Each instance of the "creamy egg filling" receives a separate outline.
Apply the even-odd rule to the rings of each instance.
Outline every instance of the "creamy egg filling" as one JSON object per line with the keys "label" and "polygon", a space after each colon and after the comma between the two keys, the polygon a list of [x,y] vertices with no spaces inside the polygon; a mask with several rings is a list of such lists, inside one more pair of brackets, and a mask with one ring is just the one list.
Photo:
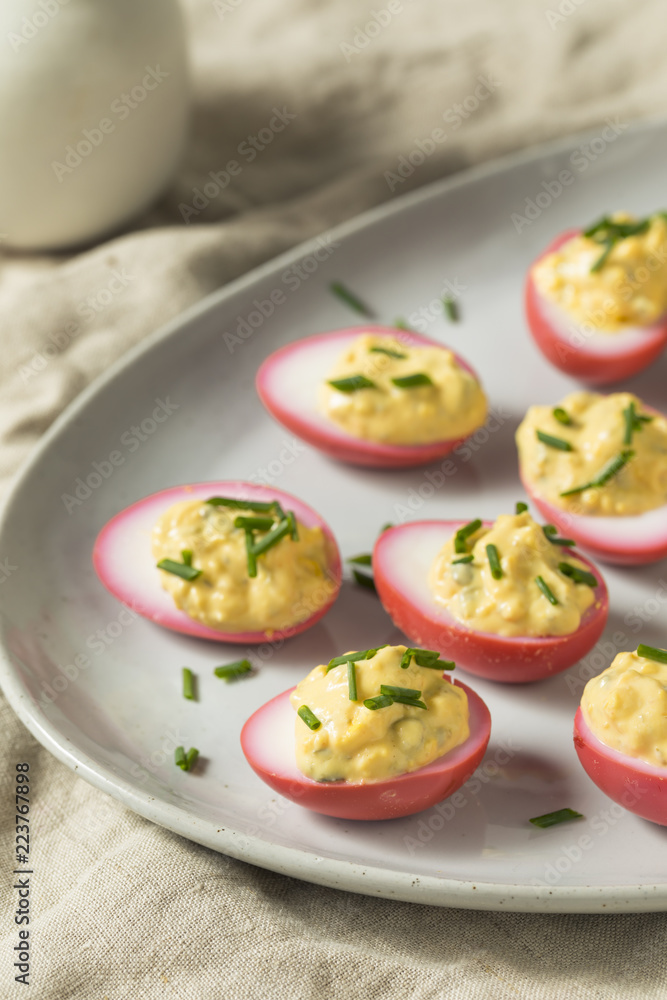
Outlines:
{"label": "creamy egg filling", "polygon": [[527,511],[516,515],[501,515],[491,528],[479,527],[465,538],[455,535],[447,541],[431,568],[429,583],[434,599],[445,607],[460,622],[475,631],[515,637],[568,635],[577,630],[585,611],[595,603],[594,578],[578,583],[579,573],[590,574],[588,567],[557,544],[549,541],[543,528],[534,521]]}
{"label": "creamy egg filling", "polygon": [[[555,407],[532,406],[517,431],[516,438],[522,475],[538,495],[564,510],[585,515],[621,516],[637,515],[667,504],[667,417],[648,411],[638,396],[625,392],[606,396],[589,392],[576,392],[569,395]],[[619,467],[611,476],[615,463]],[[560,444],[549,442],[550,437]]]}
{"label": "creamy egg filling", "polygon": [[[182,564],[185,551],[194,570],[201,572],[194,580],[186,580],[171,572],[160,570],[162,587],[170,593],[177,607],[194,619],[211,628],[234,632],[284,629],[307,619],[331,598],[335,585],[327,574],[328,556],[326,539],[320,527],[308,528],[296,522],[296,540],[288,534],[256,558],[256,576],[250,576],[245,529],[235,526],[236,518],[259,516],[254,511],[211,505],[201,500],[185,500],[166,509],[153,529],[152,550],[157,562],[166,559]],[[270,532],[263,530],[252,533],[255,543],[259,544]]]}
{"label": "creamy egg filling", "polygon": [[667,312],[667,219],[664,214],[657,214],[639,222],[623,212],[611,216],[611,222],[641,230],[634,235],[605,241],[605,236],[613,235],[614,229],[601,227],[591,236],[577,235],[553,252],[546,255],[532,267],[532,276],[539,293],[564,310],[579,324],[589,324],[597,330],[611,333],[621,331],[629,326],[643,326],[652,324]]}
{"label": "creamy egg filling", "polygon": [[583,693],[581,706],[585,721],[592,732],[602,743],[622,753],[659,767],[667,766],[667,662],[658,662],[642,655],[638,652],[620,652],[609,667],[599,675],[588,681]]}
{"label": "creamy egg filling", "polygon": [[452,352],[443,348],[406,345],[397,338],[364,334],[350,344],[320,387],[319,404],[321,412],[353,436],[382,443],[404,445],[416,445],[466,437],[486,421],[487,401],[481,386],[469,372],[459,366]]}
{"label": "creamy egg filling", "polygon": [[[342,780],[359,783],[380,780],[421,768],[465,741],[469,737],[468,702],[465,692],[443,677],[442,669],[419,666],[415,657],[406,658],[407,646],[387,646],[378,650],[364,651],[375,655],[355,661],[355,689],[351,693],[348,662],[330,668],[326,665],[318,665],[297,686],[290,698],[296,711],[306,707],[319,725],[313,730],[298,716],[295,725],[296,764],[305,776],[318,781]],[[424,708],[392,700],[382,707],[370,708],[365,703],[381,696],[382,686],[410,690]],[[432,654],[431,663],[437,662],[437,654]],[[409,666],[400,667],[409,658]]]}

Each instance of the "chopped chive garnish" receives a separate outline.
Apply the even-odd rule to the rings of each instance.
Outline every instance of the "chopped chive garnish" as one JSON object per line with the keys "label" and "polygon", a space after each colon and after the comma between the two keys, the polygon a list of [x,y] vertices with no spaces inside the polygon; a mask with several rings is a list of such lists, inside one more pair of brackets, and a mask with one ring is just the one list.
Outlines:
{"label": "chopped chive garnish", "polygon": [[369,566],[372,565],[372,555],[369,553],[364,553],[347,559],[347,562],[353,564]]}
{"label": "chopped chive garnish", "polygon": [[347,665],[348,693],[349,700],[353,701],[357,700],[356,666],[355,661],[349,661]]}
{"label": "chopped chive garnish", "polygon": [[527,504],[523,502],[517,502],[515,507],[515,511],[516,515],[518,515],[525,512],[529,509]]}
{"label": "chopped chive garnish", "polygon": [[330,284],[330,291],[356,312],[368,318],[375,318],[375,313],[361,300],[353,293],[341,282],[335,282]]}
{"label": "chopped chive garnish", "polygon": [[450,321],[451,322],[458,322],[460,317],[457,301],[450,296],[445,296],[442,301],[445,314]]}
{"label": "chopped chive garnish", "polygon": [[394,322],[393,325],[395,329],[406,330],[404,331],[412,332],[412,329],[402,317],[398,317]]}
{"label": "chopped chive garnish", "polygon": [[199,756],[199,750],[196,748],[191,748],[186,755],[186,770],[191,771],[196,761]]}
{"label": "chopped chive garnish", "polygon": [[564,425],[572,425],[572,419],[565,409],[557,407],[552,410],[552,414],[555,419],[560,423]]}
{"label": "chopped chive garnish", "polygon": [[251,530],[260,530],[265,531],[271,529],[275,523],[273,517],[237,516],[234,520],[234,526],[240,528]]}
{"label": "chopped chive garnish", "polygon": [[235,509],[258,511],[271,511],[276,509],[279,505],[278,501],[265,502],[221,497],[211,497],[204,502],[212,506],[226,506]]}
{"label": "chopped chive garnish", "polygon": [[601,270],[616,243],[623,239],[646,232],[650,224],[650,217],[630,223],[617,222],[606,216],[583,232],[584,237],[592,239],[605,248],[602,254],[596,260],[591,268],[591,273],[595,273]]}
{"label": "chopped chive garnish", "polygon": [[593,588],[598,586],[599,582],[595,575],[565,562],[560,562],[558,568],[563,574],[571,579],[575,584],[585,584]]}
{"label": "chopped chive garnish", "polygon": [[456,531],[454,547],[457,554],[465,554],[467,551],[467,539],[481,528],[483,522],[479,519],[475,519]]}
{"label": "chopped chive garnish", "polygon": [[183,746],[179,746],[175,750],[174,756],[175,764],[184,771],[189,771],[191,770],[199,755],[199,750],[196,748],[192,748],[186,753]]}
{"label": "chopped chive garnish", "polygon": [[421,697],[421,690],[388,685],[381,685],[380,689],[381,695],[387,695],[393,698],[402,697],[414,700]]}
{"label": "chopped chive garnish", "polygon": [[349,377],[339,379],[329,380],[328,384],[340,392],[351,393],[363,389],[372,388],[376,388],[375,384],[364,375],[354,375]]}
{"label": "chopped chive garnish", "polygon": [[182,670],[183,698],[190,700],[195,700],[195,682],[193,673],[189,668],[185,667]]}
{"label": "chopped chive garnish", "polygon": [[373,577],[367,574],[361,572],[353,568],[353,577],[356,583],[361,586],[374,592],[377,592],[377,590]]}
{"label": "chopped chive garnish", "polygon": [[391,697],[384,695],[378,695],[364,700],[364,706],[373,711],[391,706],[394,702]]}
{"label": "chopped chive garnish", "polygon": [[542,576],[537,576],[535,579],[536,584],[544,595],[552,605],[557,606],[559,603],[557,599],[546,582],[544,580]]}
{"label": "chopped chive garnish", "polygon": [[529,822],[538,827],[544,829],[566,822],[584,818],[582,814],[569,808],[564,808],[559,810],[529,819]]}
{"label": "chopped chive garnish", "polygon": [[614,241],[608,240],[603,243],[605,248],[601,255],[596,260],[590,269],[591,273],[596,273],[600,271],[606,262],[614,246]]}
{"label": "chopped chive garnish", "polygon": [[378,346],[374,346],[369,349],[371,353],[379,353],[387,356],[394,359],[406,359],[408,355],[391,349]]}
{"label": "chopped chive garnish", "polygon": [[464,564],[468,564],[474,561],[474,554],[469,554],[457,559],[453,560],[452,565]]}
{"label": "chopped chive garnish", "polygon": [[667,664],[667,650],[657,648],[642,644],[640,644],[637,649],[637,655],[663,664]]}
{"label": "chopped chive garnish", "polygon": [[394,696],[393,701],[397,703],[425,710],[427,710],[427,706],[422,700],[418,699],[411,699],[406,697],[398,696]]}
{"label": "chopped chive garnish", "polygon": [[297,523],[295,515],[293,511],[288,511],[286,515],[287,520],[289,525],[289,532],[290,536],[293,541],[298,541],[299,537]]}
{"label": "chopped chive garnish", "polygon": [[393,527],[394,526],[392,522],[387,522],[382,526],[380,530],[380,534],[384,533],[387,530]]}
{"label": "chopped chive garnish", "polygon": [[418,648],[407,647],[401,659],[400,666],[403,670],[408,668],[413,658],[418,666],[432,669],[445,670],[453,670],[456,664],[452,661],[440,660],[440,653],[437,651]]}
{"label": "chopped chive garnish", "polygon": [[254,538],[251,530],[246,530],[245,536],[248,572],[249,577],[253,578],[257,576],[257,565],[256,556],[254,550]]}
{"label": "chopped chive garnish", "polygon": [[181,557],[184,565],[188,566],[192,566],[193,551],[188,549],[181,550]]}
{"label": "chopped chive garnish", "polygon": [[198,578],[201,574],[202,570],[194,568],[186,563],[182,563],[169,559],[162,559],[157,564],[157,568],[190,582]]}
{"label": "chopped chive garnish", "polygon": [[284,537],[290,533],[290,524],[286,517],[282,522],[281,521],[259,541],[253,543],[252,551],[255,557],[264,553],[279,542]]}
{"label": "chopped chive garnish", "polygon": [[604,467],[595,479],[587,483],[560,493],[560,496],[567,496],[579,493],[588,489],[603,487],[608,482],[634,457],[635,453],[633,450],[624,450]]}
{"label": "chopped chive garnish", "polygon": [[634,401],[631,401],[628,407],[622,410],[625,422],[624,444],[628,445],[632,444],[633,435],[635,431],[639,431],[643,429],[644,425],[652,421],[653,417],[637,413]]}
{"label": "chopped chive garnish", "polygon": [[564,547],[576,547],[576,541],[572,539],[568,539],[563,537],[559,537],[557,533],[558,529],[553,525],[543,525],[543,532],[546,538],[550,543]]}
{"label": "chopped chive garnish", "polygon": [[571,452],[573,449],[571,444],[567,441],[544,432],[538,429],[536,433],[538,440],[547,445],[556,449],[566,452]]}
{"label": "chopped chive garnish", "polygon": [[301,705],[296,713],[308,727],[310,730],[315,731],[321,727],[321,722],[314,714],[307,705]]}
{"label": "chopped chive garnish", "polygon": [[503,577],[503,571],[500,563],[500,559],[497,547],[493,544],[487,544],[486,549],[487,555],[493,579],[498,580]]}
{"label": "chopped chive garnish", "polygon": [[330,660],[327,666],[327,672],[336,667],[349,662],[356,662],[373,658],[380,649],[386,648],[386,644],[376,648],[344,654]]}
{"label": "chopped chive garnish", "polygon": [[227,683],[252,671],[252,665],[249,660],[244,658],[244,659],[214,668],[213,672],[216,677],[223,680]]}
{"label": "chopped chive garnish", "polygon": [[396,377],[391,379],[392,384],[399,388],[410,388],[422,386],[432,386],[433,382],[427,374],[423,373],[416,373],[409,375],[400,377]]}

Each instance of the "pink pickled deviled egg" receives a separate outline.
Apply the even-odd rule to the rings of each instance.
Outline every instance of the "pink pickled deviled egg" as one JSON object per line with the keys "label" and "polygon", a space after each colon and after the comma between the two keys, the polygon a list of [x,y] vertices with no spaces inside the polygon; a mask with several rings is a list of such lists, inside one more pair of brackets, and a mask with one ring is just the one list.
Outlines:
{"label": "pink pickled deviled egg", "polygon": [[94,546],[93,561],[100,580],[113,595],[145,617],[169,629],[197,637],[232,643],[260,643],[294,635],[316,623],[333,604],[340,588],[342,571],[339,552],[333,533],[319,515],[300,500],[278,489],[234,481],[201,483],[173,487],[144,498],[117,514],[101,531]]}
{"label": "pink pickled deviled egg", "polygon": [[485,422],[489,405],[477,377],[468,363],[437,342],[414,332],[378,326],[362,326],[311,336],[282,347],[267,358],[258,371],[256,383],[260,399],[271,414],[298,437],[335,458],[353,464],[375,467],[403,467],[424,464],[446,455]]}
{"label": "pink pickled deviled egg", "polygon": [[534,406],[529,409],[516,434],[521,478],[525,489],[545,518],[597,558],[614,563],[633,565],[656,561],[667,556],[667,419],[631,393],[623,392],[605,396],[590,392],[577,392],[569,395],[555,407]]}
{"label": "pink pickled deviled egg", "polygon": [[242,749],[251,767],[273,790],[304,807],[333,817],[361,820],[389,819],[414,814],[449,797],[469,779],[482,760],[490,737],[491,719],[486,705],[471,689],[459,682],[452,683],[442,670],[451,670],[455,664],[441,661],[436,651],[387,646],[343,655],[315,668],[298,686],[272,699],[249,718],[241,733]]}
{"label": "pink pickled deviled egg", "polygon": [[574,743],[580,762],[593,782],[611,799],[642,818],[667,826],[667,650],[640,645],[635,653],[623,652],[617,655],[611,666],[587,683],[574,723]]}
{"label": "pink pickled deviled egg", "polygon": [[494,522],[429,521],[409,523],[385,530],[376,543],[373,555],[374,580],[381,602],[395,624],[413,642],[442,652],[467,671],[492,680],[515,683],[542,679],[571,667],[594,646],[604,629],[608,614],[608,597],[605,583],[596,568],[548,530],[534,522],[522,503],[516,515],[502,515]]}
{"label": "pink pickled deviled egg", "polygon": [[532,336],[545,357],[560,370],[594,385],[608,383],[629,377],[650,365],[662,352],[667,344],[667,219],[664,213],[658,213],[640,221],[620,213],[602,220],[583,232],[571,229],[555,239],[529,270],[525,294],[526,315]]}

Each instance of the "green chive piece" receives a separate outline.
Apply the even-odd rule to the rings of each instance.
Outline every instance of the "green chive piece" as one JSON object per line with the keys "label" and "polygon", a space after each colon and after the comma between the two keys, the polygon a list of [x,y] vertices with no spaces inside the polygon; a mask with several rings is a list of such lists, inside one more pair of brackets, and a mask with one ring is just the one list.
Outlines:
{"label": "green chive piece", "polygon": [[425,710],[427,710],[427,706],[422,700],[418,699],[411,699],[406,697],[398,696],[394,696],[393,701],[397,703]]}
{"label": "green chive piece", "polygon": [[394,703],[391,697],[384,695],[379,695],[374,697],[364,700],[364,706],[370,710],[373,711],[391,706]]}
{"label": "green chive piece", "polygon": [[289,520],[286,518],[281,521],[259,541],[253,543],[252,550],[255,557],[264,553],[279,542],[289,533],[291,529]]}
{"label": "green chive piece", "polygon": [[554,448],[565,452],[569,452],[573,451],[572,445],[567,441],[544,432],[538,429],[536,433],[538,440],[547,445]]}
{"label": "green chive piece", "polygon": [[429,376],[424,373],[417,373],[406,376],[391,378],[392,384],[399,388],[404,388],[404,389],[422,386],[432,386],[434,384]]}
{"label": "green chive piece", "polygon": [[290,536],[293,541],[298,541],[299,539],[298,528],[297,524],[296,517],[293,511],[288,511],[286,515],[287,520],[289,524],[289,532]]}
{"label": "green chive piece", "polygon": [[642,644],[640,644],[637,649],[637,655],[663,664],[667,664],[667,650],[657,648]]}
{"label": "green chive piece", "polygon": [[354,661],[349,661],[347,665],[348,693],[349,700],[354,701],[358,700],[357,699],[356,665]]}
{"label": "green chive piece", "polygon": [[601,255],[596,260],[590,269],[590,273],[597,273],[602,269],[608,258],[614,246],[614,241],[609,240],[605,242],[605,248]]}
{"label": "green chive piece", "polygon": [[412,329],[401,316],[394,321],[393,326],[396,329],[412,332]]}
{"label": "green chive piece", "polygon": [[479,519],[475,519],[459,529],[456,533],[455,538],[455,552],[458,554],[465,554],[467,551],[467,539],[478,531],[482,526],[482,521]]}
{"label": "green chive piece", "polygon": [[194,568],[186,563],[182,563],[169,559],[162,559],[157,564],[157,568],[190,582],[194,581],[202,574],[202,570]]}
{"label": "green chive piece", "polygon": [[394,527],[393,523],[391,522],[387,522],[382,526],[380,530],[380,534],[384,533],[387,530]]}
{"label": "green chive piece", "polygon": [[377,589],[374,580],[372,576],[361,572],[353,568],[353,577],[356,583],[361,586],[376,593],[377,593]]}
{"label": "green chive piece", "polygon": [[339,379],[329,380],[328,384],[339,391],[349,394],[362,389],[376,388],[375,383],[363,375],[354,375],[349,377]]}
{"label": "green chive piece", "polygon": [[564,808],[559,810],[529,819],[530,823],[540,828],[545,829],[562,823],[584,818],[582,814],[570,808]]}
{"label": "green chive piece", "polygon": [[625,422],[624,444],[628,445],[632,444],[633,432],[642,430],[645,424],[652,421],[653,417],[637,413],[634,401],[631,402],[626,409],[622,410]]}
{"label": "green chive piece", "polygon": [[279,505],[278,501],[265,502],[261,501],[244,500],[235,498],[216,497],[212,497],[204,501],[208,504],[215,507],[220,506],[225,506],[234,509],[248,510],[264,512],[275,510]]}
{"label": "green chive piece", "polygon": [[404,359],[408,358],[408,355],[391,349],[378,346],[374,346],[369,349],[371,353],[379,353],[387,356],[394,359]]}
{"label": "green chive piece", "polygon": [[604,467],[595,479],[587,483],[560,493],[560,496],[566,496],[573,495],[592,488],[599,488],[605,485],[634,457],[635,453],[633,450],[624,450]]}
{"label": "green chive piece", "polygon": [[213,672],[216,677],[223,680],[228,683],[252,671],[252,664],[248,659],[247,658],[214,668]]}
{"label": "green chive piece", "polygon": [[271,529],[275,523],[273,518],[269,517],[237,516],[234,520],[234,527],[252,530],[265,531]]}
{"label": "green chive piece", "polygon": [[583,232],[583,236],[593,240],[605,248],[600,257],[596,260],[591,268],[591,273],[595,273],[602,269],[612,249],[620,240],[646,232],[650,224],[650,217],[630,223],[617,222],[606,216]]}
{"label": "green chive piece", "polygon": [[518,515],[525,512],[529,509],[527,504],[523,502],[517,502],[515,508],[515,514]]}
{"label": "green chive piece", "polygon": [[373,658],[380,649],[386,648],[386,644],[376,648],[344,654],[330,660],[327,666],[327,672],[336,667],[352,661],[357,662]]}
{"label": "green chive piece", "polygon": [[474,554],[468,554],[458,559],[452,560],[452,565],[464,564],[468,564],[474,561]]}
{"label": "green chive piece", "polygon": [[448,670],[452,670],[456,667],[454,662],[440,659],[440,653],[437,651],[418,648],[408,647],[402,656],[400,664],[401,669],[408,669],[413,658],[418,666],[431,669],[437,669],[441,671]]}
{"label": "green chive piece", "polygon": [[540,590],[552,605],[557,606],[559,602],[545,581],[542,576],[538,576],[534,579]]}
{"label": "green chive piece", "polygon": [[188,566],[192,566],[193,551],[188,549],[181,550],[181,557],[184,565]]}
{"label": "green chive piece", "polygon": [[335,282],[330,284],[330,291],[354,311],[368,318],[375,318],[375,313],[361,300],[341,282]]}
{"label": "green chive piece", "polygon": [[311,731],[317,731],[321,726],[321,722],[314,714],[307,705],[301,705],[297,712],[298,715]]}
{"label": "green chive piece", "polygon": [[182,670],[183,698],[190,700],[195,700],[195,680],[192,672],[189,668],[185,667]]}
{"label": "green chive piece", "polygon": [[455,299],[449,296],[445,296],[442,301],[445,314],[450,321],[451,322],[459,322],[460,316],[458,305]]}
{"label": "green chive piece", "polygon": [[503,573],[497,548],[494,544],[490,544],[485,547],[493,579],[498,580],[503,577]]}
{"label": "green chive piece", "polygon": [[191,771],[196,761],[199,756],[199,750],[196,748],[192,748],[187,752],[186,759],[187,766],[184,770]]}
{"label": "green chive piece", "polygon": [[550,543],[564,547],[576,547],[576,540],[558,537],[556,525],[543,525],[543,532],[546,538]]}
{"label": "green chive piece", "polygon": [[174,756],[175,764],[183,770],[187,770],[187,760],[183,746],[178,746],[175,750]]}
{"label": "green chive piece", "polygon": [[558,568],[563,574],[571,579],[576,584],[585,584],[595,589],[599,584],[599,582],[595,575],[565,562],[560,562]]}
{"label": "green chive piece", "polygon": [[557,407],[552,410],[552,414],[555,419],[560,423],[564,425],[570,425],[573,423],[572,419],[565,409]]}
{"label": "green chive piece", "polygon": [[360,565],[371,566],[372,564],[372,555],[369,553],[364,553],[347,559],[348,563]]}
{"label": "green chive piece", "polygon": [[421,697],[421,691],[417,689],[404,688],[390,685],[381,685],[380,692],[383,695],[387,695],[395,699],[398,697],[408,698],[414,700]]}
{"label": "green chive piece", "polygon": [[246,530],[245,534],[246,552],[247,556],[248,574],[251,579],[257,576],[257,562],[254,550],[254,537],[251,530]]}

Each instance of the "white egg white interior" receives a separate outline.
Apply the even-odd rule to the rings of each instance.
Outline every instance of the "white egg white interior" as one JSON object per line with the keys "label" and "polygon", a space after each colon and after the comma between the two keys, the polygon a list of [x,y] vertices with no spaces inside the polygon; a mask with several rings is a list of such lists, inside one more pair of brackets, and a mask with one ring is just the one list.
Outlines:
{"label": "white egg white interior", "polygon": [[541,311],[557,337],[571,348],[584,350],[589,353],[612,357],[626,354],[655,340],[664,340],[664,333],[655,325],[644,327],[628,327],[622,331],[596,332],[585,331],[560,308],[537,293]]}
{"label": "white egg white interior", "polygon": [[656,776],[667,779],[667,768],[659,768],[647,762],[622,753],[617,750],[606,745],[589,729],[582,710],[580,712],[577,725],[582,738],[596,754],[606,757],[610,762],[631,767],[639,772]]}
{"label": "white egg white interior", "polygon": [[298,769],[295,758],[294,737],[296,714],[290,702],[289,691],[280,695],[257,710],[246,724],[242,737],[245,751],[252,760],[263,769],[302,782],[310,781]]}
{"label": "white egg white interior", "polygon": [[581,538],[621,552],[631,553],[638,550],[652,547],[657,543],[667,543],[667,505],[633,516],[604,516],[574,515],[555,508],[548,501],[544,501],[554,512],[554,517],[562,518],[563,531],[567,531],[567,524],[571,524],[573,530],[580,534]]}
{"label": "white egg white interior", "polygon": [[456,522],[417,522],[386,533],[377,554],[379,568],[383,574],[408,602],[429,617],[448,623],[455,621],[444,607],[435,601],[429,583],[430,570],[440,550],[460,525]]}

